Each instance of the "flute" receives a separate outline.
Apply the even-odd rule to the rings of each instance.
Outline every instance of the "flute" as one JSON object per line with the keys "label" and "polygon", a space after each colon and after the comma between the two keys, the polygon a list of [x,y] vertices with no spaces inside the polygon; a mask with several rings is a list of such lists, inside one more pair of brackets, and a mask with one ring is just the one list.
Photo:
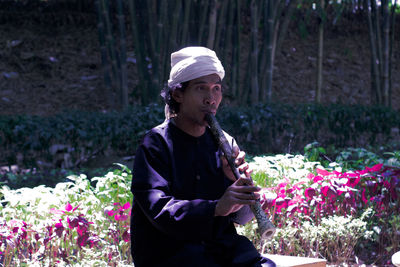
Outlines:
{"label": "flute", "polygon": [[[218,122],[213,114],[206,114],[205,119],[209,125],[212,133],[218,144],[220,148],[225,156],[232,171],[236,179],[240,179],[240,174],[234,163],[234,160],[232,156],[232,148],[226,138]],[[272,238],[275,233],[276,229],[266,215],[262,208],[259,200],[257,200],[255,204],[250,206],[252,211],[254,214],[257,221],[258,227],[258,231],[260,235],[262,240],[268,240]]]}

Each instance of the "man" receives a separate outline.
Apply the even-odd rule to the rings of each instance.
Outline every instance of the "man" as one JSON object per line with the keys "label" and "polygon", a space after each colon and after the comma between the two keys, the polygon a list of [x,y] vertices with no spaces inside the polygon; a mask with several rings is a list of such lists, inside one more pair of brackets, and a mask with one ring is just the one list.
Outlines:
{"label": "man", "polygon": [[[222,98],[222,87],[221,82],[225,73],[221,63],[213,51],[203,47],[188,47],[172,53],[170,79],[162,94],[166,103],[166,121],[147,133],[137,151],[133,170],[132,191],[134,196],[131,225],[132,243],[132,251],[135,267],[152,266],[274,266],[268,259],[262,258],[248,239],[236,233],[234,222],[244,224],[253,218],[249,207],[259,196],[259,188],[253,185],[250,176],[251,171],[244,159],[244,152],[237,153],[236,162],[240,171],[245,175],[236,181],[226,161],[222,159],[220,151],[205,120],[206,113],[216,113]],[[234,143],[233,138],[227,137]]]}

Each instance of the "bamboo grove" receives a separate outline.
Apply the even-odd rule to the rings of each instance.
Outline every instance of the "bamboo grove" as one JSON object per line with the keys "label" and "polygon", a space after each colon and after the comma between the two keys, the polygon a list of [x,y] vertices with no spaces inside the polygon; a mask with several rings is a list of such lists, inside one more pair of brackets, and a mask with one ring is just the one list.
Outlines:
{"label": "bamboo grove", "polygon": [[[146,104],[159,101],[159,93],[168,78],[170,53],[188,45],[209,47],[215,51],[224,64],[227,74],[224,83],[226,89],[226,97],[231,104],[242,105],[265,103],[273,100],[273,74],[275,57],[283,43],[290,23],[295,23],[297,14],[313,14],[319,17],[317,58],[315,102],[319,102],[323,91],[323,79],[322,74],[324,25],[332,22],[329,18],[336,20],[345,12],[363,12],[367,18],[370,35],[371,59],[371,95],[377,104],[390,106],[391,78],[391,62],[394,38],[395,10],[398,2],[384,1],[370,0],[319,1],[303,0],[171,0],[168,1],[156,0],[144,1],[140,0],[96,0],[99,37],[105,85],[108,89],[110,102],[116,103],[121,109],[131,104]],[[127,44],[133,47],[136,66],[137,82],[135,88],[128,88],[127,73]],[[128,103],[130,89],[134,91],[135,99],[134,103]],[[328,17],[327,13],[335,13]],[[115,94],[119,99],[112,98]]]}

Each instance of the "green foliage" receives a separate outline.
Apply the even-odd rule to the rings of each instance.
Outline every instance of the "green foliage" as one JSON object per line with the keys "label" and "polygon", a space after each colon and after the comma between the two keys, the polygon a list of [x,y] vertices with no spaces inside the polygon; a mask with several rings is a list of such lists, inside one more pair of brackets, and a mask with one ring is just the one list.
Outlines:
{"label": "green foliage", "polygon": [[[58,266],[117,266],[124,266],[131,263],[130,253],[129,230],[130,204],[132,200],[130,189],[132,175],[129,169],[124,166],[120,165],[121,169],[114,170],[102,177],[93,178],[91,182],[85,175],[73,175],[68,177],[68,182],[59,183],[53,188],[42,186],[12,190],[5,185],[0,190],[3,197],[0,207],[0,225],[1,229],[0,238],[0,254],[7,256],[1,260],[7,266],[45,266],[52,266],[56,261]],[[78,227],[72,223],[79,221]]]}
{"label": "green foliage", "polygon": [[103,152],[110,149],[116,152],[121,152],[133,154],[138,143],[146,130],[163,121],[163,107],[155,104],[144,107],[136,107],[119,112],[100,113],[76,111],[66,112],[51,117],[25,116],[0,116],[0,145],[2,152],[0,160],[12,164],[18,163],[17,155],[22,154],[24,166],[37,166],[39,161],[48,163],[54,168],[59,167],[70,168],[79,164],[83,159],[88,158],[93,154]]}
{"label": "green foliage", "polygon": [[[338,161],[330,162],[327,166],[323,166],[319,160],[326,150],[316,142],[305,147],[305,156],[288,154],[284,155],[253,157],[249,163],[253,171],[253,178],[259,186],[266,187],[261,192],[261,203],[278,229],[276,234],[272,240],[267,242],[261,240],[255,230],[257,227],[255,222],[239,227],[239,232],[245,235],[256,244],[257,248],[264,252],[271,253],[317,257],[324,257],[331,263],[351,263],[356,254],[364,263],[387,263],[388,257],[398,250],[400,238],[398,212],[399,191],[398,187],[400,170],[398,158],[398,151],[381,153],[374,153],[362,148],[349,148],[342,151],[331,150],[332,155],[336,153]],[[328,186],[332,190],[330,196],[327,190]]]}
{"label": "green foliage", "polygon": [[[252,154],[292,152],[301,151],[306,144],[314,143],[306,148],[306,155],[316,158],[319,154],[319,159],[323,165],[328,164],[329,159],[320,157],[329,154],[336,147],[359,147],[366,146],[371,143],[375,145],[386,144],[392,140],[391,130],[400,128],[400,114],[394,111],[383,107],[299,105],[293,106],[281,104],[273,104],[242,108],[222,107],[217,116],[223,128],[236,138],[242,149]],[[110,150],[122,154],[133,154],[141,138],[146,131],[164,120],[163,106],[154,104],[148,106],[131,108],[122,112],[99,113],[91,112],[66,112],[50,117],[26,116],[0,116],[0,147],[2,151],[0,160],[9,164],[22,163],[27,166],[35,166],[41,162],[45,162],[53,167],[71,168],[77,166],[92,155],[96,153],[100,154]]]}
{"label": "green foliage", "polygon": [[304,105],[300,104],[292,106],[277,103],[269,105],[261,105],[243,108],[224,108],[217,115],[223,128],[235,137],[244,150],[254,154],[292,152],[301,151],[305,145],[316,141],[325,148],[328,144],[335,147],[360,147],[372,144],[376,145],[389,143],[392,139],[391,130],[400,128],[400,116],[398,112],[382,107],[348,106],[337,105],[325,106],[310,104]]}
{"label": "green foliage", "polygon": [[273,240],[266,244],[265,248],[270,253],[281,253],[283,249],[290,255],[313,257],[318,257],[323,256],[331,263],[341,263],[348,262],[353,254],[355,245],[360,238],[364,236],[368,238],[371,233],[366,230],[366,222],[358,218],[339,216],[330,216],[322,219],[321,224],[316,225],[311,221],[306,221],[300,229],[293,226],[289,226],[278,230],[276,235]]}
{"label": "green foliage", "polygon": [[289,179],[294,182],[298,182],[305,177],[310,173],[314,172],[317,167],[322,167],[320,163],[315,161],[316,162],[307,161],[303,155],[280,154],[275,156],[264,156],[254,157],[252,161],[248,162],[253,170],[252,178],[259,186],[266,187],[272,187],[285,180],[285,179]]}

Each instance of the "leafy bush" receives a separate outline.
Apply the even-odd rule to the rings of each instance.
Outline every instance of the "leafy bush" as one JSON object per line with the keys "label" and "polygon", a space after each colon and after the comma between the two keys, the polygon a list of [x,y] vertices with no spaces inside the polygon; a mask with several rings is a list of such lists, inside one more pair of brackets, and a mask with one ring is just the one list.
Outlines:
{"label": "leafy bush", "polygon": [[2,220],[0,224],[0,263],[5,266],[24,264],[43,266],[75,264],[79,263],[89,266],[106,266],[110,264],[120,263],[121,266],[132,261],[130,257],[130,233],[129,229],[132,195],[130,191],[131,171],[122,165],[122,169],[109,173],[103,177],[92,178],[92,182],[96,183],[95,187],[91,186],[90,181],[83,175],[67,177],[70,181],[57,184],[55,188],[41,186],[34,188],[24,188],[12,190],[5,186],[0,190],[3,197],[0,213]]}
{"label": "leafy bush", "polygon": [[[317,251],[331,262],[340,262],[347,261],[351,255],[347,252],[343,254],[328,254],[329,250],[323,248],[326,237],[323,242],[314,242],[312,233],[304,233],[309,230],[314,231],[317,227],[328,226],[328,220],[349,220],[349,225],[357,225],[371,233],[375,231],[376,235],[368,234],[373,239],[365,239],[361,246],[374,247],[378,254],[373,260],[379,261],[385,264],[390,257],[390,253],[398,249],[398,223],[393,218],[389,223],[388,218],[392,218],[399,213],[400,167],[378,164],[371,167],[365,167],[361,170],[343,171],[339,163],[330,163],[330,170],[326,170],[317,162],[310,162],[300,155],[279,155],[275,157],[256,157],[251,164],[255,171],[254,178],[262,186],[269,186],[262,193],[261,200],[262,206],[271,217],[276,226],[284,232],[274,237],[272,243],[262,244],[258,237],[253,234],[249,236],[260,247],[266,246],[276,253],[308,256],[311,251]],[[354,251],[357,240],[363,237],[355,231],[356,240],[347,241],[337,246],[341,246],[340,251]],[[348,233],[337,231],[339,241],[349,240]],[[257,177],[262,173],[261,179],[267,177],[268,184],[264,183]],[[282,240],[282,235],[294,238]],[[282,242],[289,243],[286,247]]]}
{"label": "leafy bush", "polygon": [[[333,162],[325,168],[318,162],[312,162],[302,155],[283,155],[254,157],[250,164],[254,171],[254,178],[258,184],[262,186],[261,201],[262,206],[278,229],[272,240],[267,242],[261,241],[255,230],[256,226],[254,221],[244,226],[238,227],[238,231],[250,238],[261,252],[291,255],[325,257],[330,264],[353,263],[355,255],[365,263],[387,264],[391,254],[399,249],[400,231],[399,209],[400,177],[400,167],[381,163],[368,167],[350,170],[344,168],[345,164]],[[132,177],[131,170],[120,164],[120,168],[101,177],[95,177],[89,180],[85,175],[68,176],[68,181],[59,183],[53,188],[42,186],[12,190],[4,185],[1,189],[2,201],[0,208],[0,264],[39,266],[48,265],[67,266],[105,266],[109,265],[120,266],[131,264],[129,230],[130,205],[132,198],[130,187]],[[392,152],[389,159],[377,161],[389,162],[390,158],[396,158],[396,152]]]}
{"label": "leafy bush", "polygon": [[[9,164],[23,164],[30,167],[38,165],[56,168],[67,168],[78,166],[93,155],[112,152],[116,154],[129,155],[133,154],[143,134],[152,127],[164,121],[164,106],[153,104],[145,107],[137,106],[121,112],[111,112],[107,113],[74,111],[66,112],[51,117],[25,116],[0,116],[0,146],[1,152],[0,161]],[[396,111],[381,107],[349,106],[333,105],[329,106],[311,105],[290,105],[275,104],[246,107],[222,107],[217,117],[224,129],[236,138],[241,147],[250,154],[300,152],[306,144],[317,141],[323,146],[331,144],[337,147],[362,147],[372,143],[376,145],[398,140],[398,131],[400,127],[400,114]]]}
{"label": "leafy bush", "polygon": [[67,112],[49,117],[27,116],[0,116],[0,145],[2,152],[0,160],[5,161],[9,164],[22,163],[27,166],[43,165],[53,167],[70,168],[76,166],[93,155],[111,150],[116,153],[133,154],[139,142],[145,131],[163,121],[164,113],[162,107],[157,104],[144,107],[135,107],[120,113],[114,112],[102,113],[75,111]]}

